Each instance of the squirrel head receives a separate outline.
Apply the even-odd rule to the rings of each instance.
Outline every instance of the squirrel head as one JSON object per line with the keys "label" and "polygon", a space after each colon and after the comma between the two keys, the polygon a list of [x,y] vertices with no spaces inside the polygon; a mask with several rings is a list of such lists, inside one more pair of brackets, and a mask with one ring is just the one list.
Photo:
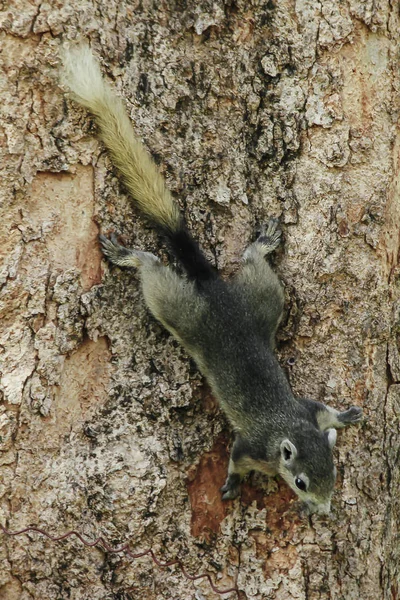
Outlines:
{"label": "squirrel head", "polygon": [[336,477],[336,469],[333,463],[332,449],[336,441],[336,430],[332,429],[322,432],[314,427],[303,424],[291,432],[290,437],[282,439],[280,444],[279,473],[287,483],[295,492],[301,501],[305,503],[310,513],[326,514],[330,513],[330,504]]}

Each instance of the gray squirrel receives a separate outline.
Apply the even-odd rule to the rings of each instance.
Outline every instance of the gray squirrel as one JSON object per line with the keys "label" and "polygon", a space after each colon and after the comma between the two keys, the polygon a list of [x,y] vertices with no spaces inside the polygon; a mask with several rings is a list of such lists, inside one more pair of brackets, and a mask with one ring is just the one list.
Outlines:
{"label": "gray squirrel", "polygon": [[282,316],[284,298],[281,284],[265,258],[279,245],[281,233],[277,219],[271,219],[256,241],[245,250],[242,267],[232,281],[224,281],[206,258],[186,227],[178,206],[171,196],[159,171],[137,137],[121,101],[102,77],[99,64],[87,46],[83,45],[64,52],[63,83],[71,90],[73,99],[91,112],[99,129],[99,134],[133,199],[167,241],[169,248],[185,272],[184,276],[163,265],[154,254],[121,246],[114,234],[110,238],[100,235],[103,253],[114,265],[139,268],[145,302],[152,313],[188,351],[210,384],[235,433],[226,482],[221,489],[224,500],[234,499],[239,494],[241,481],[248,472],[255,470],[272,475],[279,474],[306,505],[310,513],[329,514],[336,474],[332,451],[336,441],[336,429],[359,422],[363,416],[361,408],[354,406],[343,412],[308,399],[294,397],[287,379],[274,354],[275,334]]}

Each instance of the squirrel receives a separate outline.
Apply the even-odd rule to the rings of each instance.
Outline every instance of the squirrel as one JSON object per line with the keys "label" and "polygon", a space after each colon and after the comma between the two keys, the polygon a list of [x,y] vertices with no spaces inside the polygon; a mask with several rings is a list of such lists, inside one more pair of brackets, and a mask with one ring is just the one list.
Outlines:
{"label": "squirrel", "polygon": [[360,422],[363,410],[355,405],[343,412],[306,398],[295,398],[285,375],[274,354],[275,335],[283,313],[284,296],[281,284],[265,258],[280,244],[281,233],[278,220],[272,218],[256,240],[245,250],[241,267],[237,275],[230,281],[224,281],[207,259],[185,225],[184,218],[153,161],[135,134],[122,102],[102,76],[100,66],[87,45],[64,51],[62,81],[69,89],[71,97],[93,115],[103,141],[128,191],[140,209],[150,220],[167,242],[170,250],[182,267],[184,275],[163,264],[154,254],[120,246],[115,235],[99,236],[104,255],[115,265],[139,269],[144,299],[153,316],[184,346],[208,381],[233,429],[235,437],[229,462],[227,478],[221,490],[225,501],[239,496],[241,480],[253,469],[271,475],[279,474],[297,495],[309,513],[329,514],[336,474],[332,450],[336,442],[336,429]]}

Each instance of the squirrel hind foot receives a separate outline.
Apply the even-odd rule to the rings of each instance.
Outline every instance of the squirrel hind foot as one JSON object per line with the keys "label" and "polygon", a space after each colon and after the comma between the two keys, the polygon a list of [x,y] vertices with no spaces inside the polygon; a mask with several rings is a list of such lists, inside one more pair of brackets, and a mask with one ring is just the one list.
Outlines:
{"label": "squirrel hind foot", "polygon": [[121,267],[131,267],[138,268],[149,262],[154,263],[160,261],[157,257],[150,253],[124,247],[123,245],[119,244],[116,236],[113,232],[109,238],[103,235],[99,235],[99,239],[101,244],[101,248],[103,253],[111,263]]}
{"label": "squirrel hind foot", "polygon": [[279,245],[281,240],[282,232],[279,226],[279,219],[275,218],[270,218],[267,224],[264,224],[261,228],[260,234],[255,243],[257,246],[258,244],[261,246],[264,256],[273,252]]}
{"label": "squirrel hind foot", "polygon": [[260,234],[254,243],[249,246],[244,253],[243,257],[244,261],[250,260],[258,256],[264,257],[274,251],[279,245],[281,240],[282,232],[279,226],[279,220],[276,218],[271,218],[267,224],[262,225]]}

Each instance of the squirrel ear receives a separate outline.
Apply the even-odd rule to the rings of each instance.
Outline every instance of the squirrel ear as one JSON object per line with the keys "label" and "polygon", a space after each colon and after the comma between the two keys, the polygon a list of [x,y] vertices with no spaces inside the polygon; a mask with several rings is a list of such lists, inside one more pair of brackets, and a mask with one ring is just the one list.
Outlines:
{"label": "squirrel ear", "polygon": [[336,442],[337,436],[337,430],[332,428],[327,430],[327,436],[329,447],[332,449],[334,446]]}
{"label": "squirrel ear", "polygon": [[294,444],[288,439],[284,439],[281,443],[280,446],[281,456],[284,462],[287,463],[291,462],[297,455],[297,450]]}

